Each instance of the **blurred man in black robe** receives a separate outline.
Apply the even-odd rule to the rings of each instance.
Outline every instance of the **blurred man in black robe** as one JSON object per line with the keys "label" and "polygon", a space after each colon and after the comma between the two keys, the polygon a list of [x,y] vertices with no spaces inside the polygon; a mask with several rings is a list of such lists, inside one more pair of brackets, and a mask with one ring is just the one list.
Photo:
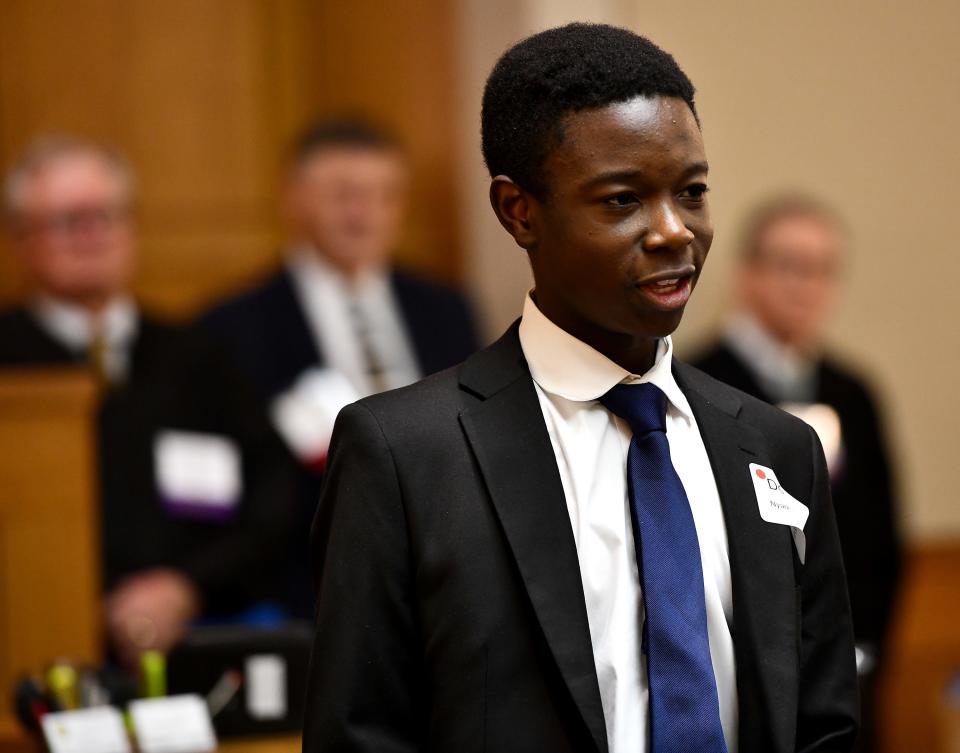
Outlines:
{"label": "blurred man in black robe", "polygon": [[236,371],[196,332],[162,322],[143,312],[129,293],[135,262],[135,232],[131,216],[134,182],[129,166],[118,156],[99,145],[67,138],[37,142],[23,154],[7,175],[4,201],[13,247],[33,289],[26,304],[0,313],[0,365],[7,367],[77,366],[92,369],[103,383],[98,421],[99,468],[106,625],[115,655],[130,664],[145,649],[169,650],[194,618],[236,618],[277,599],[278,568],[291,528],[295,464]]}
{"label": "blurred man in black robe", "polygon": [[872,689],[890,627],[901,559],[892,466],[879,410],[866,380],[824,349],[824,327],[838,295],[847,241],[846,228],[833,211],[808,197],[790,196],[772,200],[754,213],[743,238],[738,283],[739,305],[728,321],[722,339],[691,362],[718,379],[805,418],[818,431],[828,459],[835,510],[848,581],[862,690],[863,709],[860,750],[872,750]]}

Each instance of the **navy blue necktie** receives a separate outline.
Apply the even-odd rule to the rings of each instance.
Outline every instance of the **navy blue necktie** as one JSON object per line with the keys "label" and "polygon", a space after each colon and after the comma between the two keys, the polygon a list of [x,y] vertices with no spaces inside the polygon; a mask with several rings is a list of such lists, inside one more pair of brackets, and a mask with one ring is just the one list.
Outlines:
{"label": "navy blue necktie", "polygon": [[627,470],[628,489],[645,610],[644,639],[648,668],[651,753],[726,753],[708,637],[702,568],[697,534],[688,499],[671,460],[666,430],[666,396],[657,386],[648,383],[616,386],[599,399],[606,408],[629,423],[633,434],[628,451]]}

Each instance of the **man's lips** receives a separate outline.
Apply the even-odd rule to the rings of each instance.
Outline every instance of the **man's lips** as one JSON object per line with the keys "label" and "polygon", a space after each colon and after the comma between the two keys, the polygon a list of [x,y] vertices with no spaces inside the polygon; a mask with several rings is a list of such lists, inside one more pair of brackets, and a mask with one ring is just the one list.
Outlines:
{"label": "man's lips", "polygon": [[644,286],[671,281],[686,277],[692,277],[696,271],[696,266],[689,264],[677,268],[661,271],[638,280],[635,284],[638,286]]}
{"label": "man's lips", "polygon": [[656,307],[665,311],[674,311],[683,308],[689,299],[692,289],[693,274],[695,270],[691,267],[687,267],[680,269],[663,272],[652,275],[636,283],[636,288]]}

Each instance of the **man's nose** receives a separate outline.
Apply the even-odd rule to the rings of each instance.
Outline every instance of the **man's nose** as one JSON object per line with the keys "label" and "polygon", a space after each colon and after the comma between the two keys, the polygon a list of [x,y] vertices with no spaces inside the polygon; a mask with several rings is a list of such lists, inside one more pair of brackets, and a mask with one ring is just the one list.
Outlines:
{"label": "man's nose", "polygon": [[684,248],[692,242],[695,236],[691,230],[685,224],[681,215],[673,201],[664,199],[651,207],[646,231],[643,238],[643,247],[645,251],[655,251],[659,249],[670,250],[678,250]]}

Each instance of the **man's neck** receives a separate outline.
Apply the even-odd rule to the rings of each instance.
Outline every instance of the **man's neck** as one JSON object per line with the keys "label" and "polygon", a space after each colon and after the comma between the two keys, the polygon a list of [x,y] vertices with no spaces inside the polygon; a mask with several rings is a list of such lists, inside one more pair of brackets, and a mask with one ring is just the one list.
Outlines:
{"label": "man's neck", "polygon": [[567,321],[548,305],[544,306],[534,289],[530,295],[539,310],[552,322],[566,332],[605,356],[616,364],[633,374],[644,374],[652,367],[655,361],[660,338],[635,336],[606,331],[596,327],[584,328],[577,323]]}
{"label": "man's neck", "polygon": [[336,278],[344,289],[353,292],[360,290],[370,280],[383,274],[384,268],[380,265],[349,265],[337,264],[330,258],[308,244],[292,245],[291,260],[294,265],[305,266],[321,270],[324,275]]}

